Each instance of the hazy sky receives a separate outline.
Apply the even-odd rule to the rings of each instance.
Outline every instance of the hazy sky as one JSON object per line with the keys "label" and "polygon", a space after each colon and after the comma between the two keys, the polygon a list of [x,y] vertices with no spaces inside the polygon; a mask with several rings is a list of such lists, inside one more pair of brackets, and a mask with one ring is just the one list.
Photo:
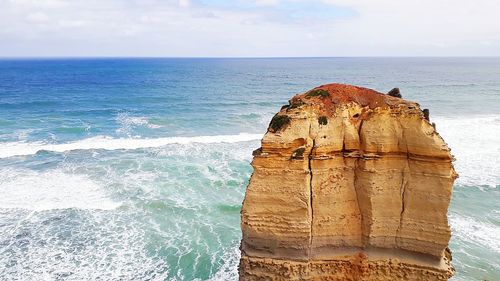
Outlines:
{"label": "hazy sky", "polygon": [[162,0],[0,0],[0,56],[169,56],[217,56],[231,57],[238,56],[500,56],[500,0]]}

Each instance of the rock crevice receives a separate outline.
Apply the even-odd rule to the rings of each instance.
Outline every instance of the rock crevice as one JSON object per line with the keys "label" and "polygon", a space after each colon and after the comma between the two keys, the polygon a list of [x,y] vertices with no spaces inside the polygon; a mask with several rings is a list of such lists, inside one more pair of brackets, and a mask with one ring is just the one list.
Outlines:
{"label": "rock crevice", "polygon": [[[314,199],[313,192],[313,174],[312,163],[313,153],[315,145],[315,140],[316,139],[312,138],[312,147],[308,156],[308,168],[310,176],[309,181],[309,196],[310,202],[309,200],[310,212],[310,226],[309,245],[309,249],[311,248],[313,239],[313,228],[314,216],[313,197]],[[310,257],[310,250],[308,256]]]}

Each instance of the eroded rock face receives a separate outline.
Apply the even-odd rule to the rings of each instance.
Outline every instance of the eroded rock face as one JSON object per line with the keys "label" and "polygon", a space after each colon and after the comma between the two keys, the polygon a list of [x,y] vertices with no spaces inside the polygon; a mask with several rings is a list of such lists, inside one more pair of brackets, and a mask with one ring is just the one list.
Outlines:
{"label": "eroded rock face", "polygon": [[447,215],[453,181],[457,177],[452,165],[452,157],[446,144],[423,114],[418,104],[363,88],[339,84],[328,84],[296,96],[273,119],[262,141],[262,147],[254,152],[253,166],[254,170],[245,197],[241,214],[243,237],[241,245],[240,280],[446,280],[454,273],[447,248],[450,237]]}

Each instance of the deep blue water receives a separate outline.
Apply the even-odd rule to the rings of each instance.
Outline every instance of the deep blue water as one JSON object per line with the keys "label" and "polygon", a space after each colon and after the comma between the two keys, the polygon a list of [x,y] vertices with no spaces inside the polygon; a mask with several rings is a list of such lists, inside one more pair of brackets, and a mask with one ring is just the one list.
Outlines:
{"label": "deep blue water", "polygon": [[257,147],[272,115],[295,94],[325,83],[336,82],[354,84],[385,92],[399,86],[404,97],[418,102],[431,111],[431,117],[457,159],[456,168],[461,176],[456,182],[450,213],[450,222],[453,232],[451,247],[457,272],[455,280],[500,279],[500,200],[500,58],[298,58],[290,59],[0,59],[0,280],[200,280],[233,280],[237,278],[238,246],[240,238],[239,211],[250,172],[251,151]]}

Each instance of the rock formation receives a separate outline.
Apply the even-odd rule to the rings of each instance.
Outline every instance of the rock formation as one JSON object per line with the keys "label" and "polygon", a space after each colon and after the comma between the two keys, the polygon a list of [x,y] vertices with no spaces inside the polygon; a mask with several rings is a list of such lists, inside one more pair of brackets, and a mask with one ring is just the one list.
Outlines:
{"label": "rock formation", "polygon": [[402,96],[400,92],[400,89],[398,88],[394,88],[388,92],[387,95],[394,97],[401,98],[402,98]]}
{"label": "rock formation", "polygon": [[457,177],[452,165],[452,157],[446,144],[424,116],[418,104],[364,88],[339,84],[328,84],[296,96],[274,116],[262,141],[262,147],[255,151],[252,165],[254,169],[244,200],[241,215],[243,237],[241,245],[240,280],[447,280],[455,271],[451,265],[451,255],[447,247],[450,237],[447,215],[453,181]]}

